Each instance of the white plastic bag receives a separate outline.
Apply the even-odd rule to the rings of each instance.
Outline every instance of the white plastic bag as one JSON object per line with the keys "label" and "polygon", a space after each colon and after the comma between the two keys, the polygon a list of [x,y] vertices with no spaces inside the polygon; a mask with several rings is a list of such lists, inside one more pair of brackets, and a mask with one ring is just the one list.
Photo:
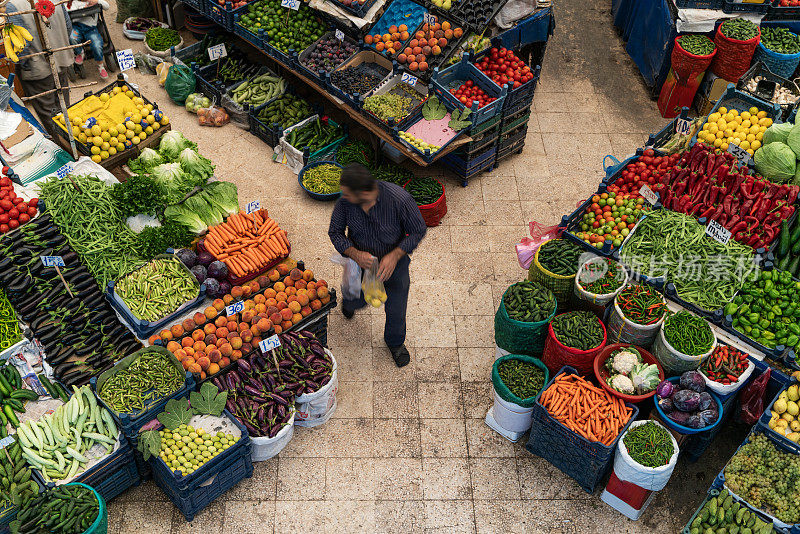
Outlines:
{"label": "white plastic bag", "polygon": [[498,13],[494,19],[495,24],[502,29],[506,29],[511,27],[515,21],[522,19],[535,11],[537,7],[537,0],[509,0],[503,8]]}
{"label": "white plastic bag", "polygon": [[266,437],[251,437],[252,446],[251,459],[254,462],[265,461],[279,454],[291,440],[294,432],[295,415],[294,412],[286,425],[272,438]]}
{"label": "white plastic bag", "polygon": [[328,349],[324,349],[326,353],[331,359],[333,363],[332,373],[330,381],[318,391],[312,393],[299,395],[295,399],[295,404],[296,412],[294,418],[294,424],[297,426],[308,427],[314,427],[323,424],[329,420],[335,411],[337,406],[337,400],[336,395],[338,391],[338,372],[336,360],[333,355]]}
{"label": "white plastic bag", "polygon": [[339,254],[336,254],[330,258],[332,262],[343,266],[343,270],[341,290],[343,299],[348,300],[359,300],[361,293],[361,268],[353,259],[345,257]]}
{"label": "white plastic bag", "polygon": [[[615,474],[619,480],[632,483],[642,488],[653,491],[660,491],[666,486],[676,465],[679,452],[679,447],[673,435],[669,433],[673,446],[673,453],[666,465],[656,468],[649,468],[635,462],[628,453],[624,441],[625,434],[640,425],[649,422],[647,419],[633,422],[620,439],[616,450],[613,469]],[[664,427],[655,421],[650,421],[656,424]]]}

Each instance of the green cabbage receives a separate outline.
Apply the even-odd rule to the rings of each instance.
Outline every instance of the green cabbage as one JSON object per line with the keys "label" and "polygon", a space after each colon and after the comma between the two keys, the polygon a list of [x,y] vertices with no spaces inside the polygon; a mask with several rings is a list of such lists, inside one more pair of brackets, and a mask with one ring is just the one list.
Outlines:
{"label": "green cabbage", "polygon": [[794,126],[787,137],[785,142],[794,153],[796,157],[800,154],[800,124]]}
{"label": "green cabbage", "polygon": [[183,171],[195,177],[204,183],[213,176],[215,166],[211,162],[210,160],[200,155],[194,150],[190,148],[185,148],[179,153],[178,161]]}
{"label": "green cabbage", "polygon": [[790,147],[785,144],[778,142],[774,142],[765,145],[755,151],[754,158],[756,166],[756,170],[763,176],[771,181],[781,183],[787,182],[795,177],[796,167],[796,158],[795,154]]}
{"label": "green cabbage", "polygon": [[797,166],[797,171],[792,180],[792,184],[799,185],[800,185],[800,165]]}
{"label": "green cabbage", "polygon": [[196,144],[185,138],[181,133],[174,130],[170,130],[163,135],[160,141],[158,150],[161,155],[169,161],[174,161],[178,158],[181,151],[187,148],[196,149]]}
{"label": "green cabbage", "polygon": [[794,127],[793,123],[788,123],[774,124],[767,128],[763,136],[762,145],[766,145],[775,142],[786,143],[789,134]]}

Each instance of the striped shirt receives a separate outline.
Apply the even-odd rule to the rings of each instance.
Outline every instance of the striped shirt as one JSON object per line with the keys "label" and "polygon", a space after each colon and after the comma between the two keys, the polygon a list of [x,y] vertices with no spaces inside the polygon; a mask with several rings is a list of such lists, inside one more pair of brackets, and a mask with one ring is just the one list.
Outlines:
{"label": "striped shirt", "polygon": [[416,203],[411,196],[400,186],[382,181],[378,181],[379,194],[375,204],[367,213],[359,205],[351,203],[342,198],[337,201],[332,214],[328,234],[336,250],[341,254],[351,246],[380,258],[398,247],[409,254],[414,250],[425,235],[427,228]]}

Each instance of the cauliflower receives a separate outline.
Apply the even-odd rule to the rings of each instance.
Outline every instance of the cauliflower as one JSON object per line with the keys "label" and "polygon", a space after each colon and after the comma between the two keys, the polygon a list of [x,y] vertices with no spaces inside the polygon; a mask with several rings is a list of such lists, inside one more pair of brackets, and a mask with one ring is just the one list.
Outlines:
{"label": "cauliflower", "polygon": [[630,378],[626,376],[621,374],[617,374],[610,378],[608,384],[614,389],[622,393],[627,394],[634,394],[634,387],[633,383]]}
{"label": "cauliflower", "polygon": [[628,350],[622,350],[616,353],[611,360],[611,368],[612,374],[617,373],[625,375],[629,375],[633,369],[634,365],[641,362],[638,354]]}

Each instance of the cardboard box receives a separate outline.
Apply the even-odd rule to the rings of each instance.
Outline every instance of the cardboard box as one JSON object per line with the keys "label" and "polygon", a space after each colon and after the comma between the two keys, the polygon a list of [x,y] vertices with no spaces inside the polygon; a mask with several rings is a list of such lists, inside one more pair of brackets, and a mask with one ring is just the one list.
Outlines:
{"label": "cardboard box", "polygon": [[696,94],[693,105],[699,116],[708,115],[715,104],[725,91],[728,85],[733,82],[728,81],[715,75],[708,71]]}

